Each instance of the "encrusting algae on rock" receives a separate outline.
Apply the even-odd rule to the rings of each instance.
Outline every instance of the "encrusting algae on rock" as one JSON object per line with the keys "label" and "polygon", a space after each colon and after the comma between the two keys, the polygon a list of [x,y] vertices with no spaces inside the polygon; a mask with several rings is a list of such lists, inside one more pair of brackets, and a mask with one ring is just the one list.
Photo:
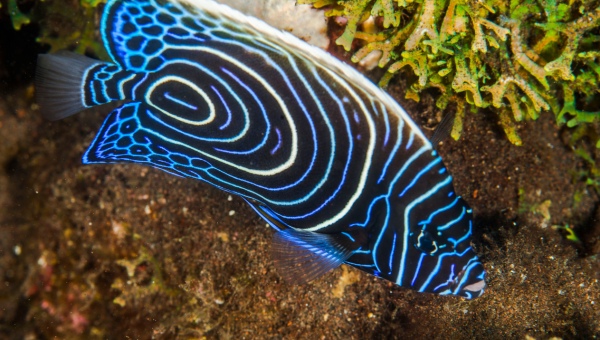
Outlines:
{"label": "encrusting algae on rock", "polygon": [[[335,42],[353,53],[352,62],[359,62],[375,51],[379,51],[378,66],[388,70],[379,83],[384,88],[393,76],[407,66],[415,77],[405,97],[418,101],[422,90],[437,88],[441,93],[436,102],[438,108],[445,109],[449,103],[458,103],[452,136],[456,139],[460,137],[465,108],[473,110],[492,106],[497,109],[499,121],[511,142],[517,145],[522,143],[516,131],[516,123],[528,119],[536,120],[542,111],[552,110],[559,124],[566,123],[570,127],[599,120],[600,113],[599,98],[600,68],[599,64],[600,40],[597,30],[600,26],[600,2],[596,1],[483,1],[451,0],[447,1],[425,0],[359,0],[347,1],[325,0],[298,0],[302,4],[312,4],[317,8],[327,7],[326,16],[340,16],[347,19],[345,30]],[[377,17],[375,32],[370,28],[368,17]]]}
{"label": "encrusting algae on rock", "polygon": [[52,53],[62,50],[72,50],[80,54],[89,53],[103,59],[108,57],[102,44],[97,41],[96,23],[98,15],[97,9],[99,5],[105,2],[104,0],[80,0],[75,2],[55,1],[50,2],[38,0],[34,0],[21,7],[17,0],[9,0],[6,10],[11,20],[13,28],[18,31],[25,25],[36,24],[40,27],[40,33],[36,40],[40,44],[49,46]]}

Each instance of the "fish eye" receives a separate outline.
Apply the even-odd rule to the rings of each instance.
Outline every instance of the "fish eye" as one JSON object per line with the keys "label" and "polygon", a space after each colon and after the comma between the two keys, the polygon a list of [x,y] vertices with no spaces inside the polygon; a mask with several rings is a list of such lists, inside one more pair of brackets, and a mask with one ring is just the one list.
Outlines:
{"label": "fish eye", "polygon": [[439,249],[437,243],[433,240],[432,236],[428,231],[424,230],[420,230],[419,234],[417,235],[415,244],[414,245],[416,248],[425,253],[430,255],[434,255]]}

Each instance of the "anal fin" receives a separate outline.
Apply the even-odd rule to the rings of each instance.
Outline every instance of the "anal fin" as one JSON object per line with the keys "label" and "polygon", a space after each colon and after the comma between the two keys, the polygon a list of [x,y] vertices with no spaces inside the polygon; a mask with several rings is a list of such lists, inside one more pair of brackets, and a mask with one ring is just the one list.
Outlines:
{"label": "anal fin", "polygon": [[294,284],[303,284],[311,281],[323,275],[333,269],[339,266],[349,258],[358,247],[355,242],[343,234],[326,234],[302,231],[294,229],[285,229],[275,234],[273,238],[272,249],[272,258],[279,274],[288,282]]}

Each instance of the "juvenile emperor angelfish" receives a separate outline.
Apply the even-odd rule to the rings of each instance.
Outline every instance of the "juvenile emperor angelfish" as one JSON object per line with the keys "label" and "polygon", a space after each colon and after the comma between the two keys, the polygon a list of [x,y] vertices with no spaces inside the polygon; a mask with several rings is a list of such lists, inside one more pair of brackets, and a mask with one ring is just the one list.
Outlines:
{"label": "juvenile emperor angelfish", "polygon": [[323,51],[257,20],[210,0],[108,0],[101,22],[101,36],[112,61],[104,62],[69,53],[39,56],[36,82],[40,107],[45,117],[57,121],[87,108],[115,101],[125,102],[108,115],[82,160],[85,164],[130,162],[151,166],[179,176],[199,179],[242,198],[275,229],[272,253],[277,270],[286,280],[297,283],[309,281],[344,263],[416,291],[473,298],[481,295],[485,287],[485,271],[471,245],[473,224],[471,208],[453,190],[452,179],[430,142],[400,106],[393,99],[352,68]]}

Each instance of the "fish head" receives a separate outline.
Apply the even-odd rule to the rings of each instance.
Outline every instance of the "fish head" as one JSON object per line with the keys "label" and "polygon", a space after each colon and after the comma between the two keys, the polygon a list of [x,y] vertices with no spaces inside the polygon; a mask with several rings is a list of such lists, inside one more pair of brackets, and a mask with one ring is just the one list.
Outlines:
{"label": "fish head", "polygon": [[485,281],[486,277],[486,273],[481,263],[476,256],[469,262],[468,262],[449,285],[453,295],[461,296],[469,299],[481,296],[487,286]]}
{"label": "fish head", "polygon": [[471,244],[473,224],[471,210],[464,204],[452,214],[459,218],[449,219],[444,219],[445,223],[437,222],[425,225],[420,225],[418,230],[412,233],[413,248],[409,250],[409,257],[420,260],[413,262],[413,267],[419,275],[412,277],[411,286],[423,292],[430,292],[442,295],[452,295],[459,296],[469,299],[481,296],[486,288],[486,271]]}

